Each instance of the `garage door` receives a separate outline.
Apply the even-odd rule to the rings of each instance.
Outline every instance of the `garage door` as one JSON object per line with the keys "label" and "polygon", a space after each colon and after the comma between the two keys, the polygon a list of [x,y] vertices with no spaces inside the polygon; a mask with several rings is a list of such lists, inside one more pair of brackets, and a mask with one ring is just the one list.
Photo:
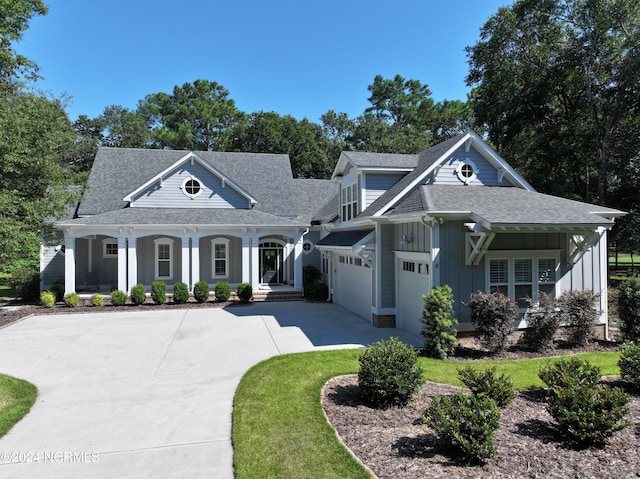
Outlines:
{"label": "garage door", "polygon": [[371,317],[372,293],[372,272],[371,268],[367,267],[361,258],[343,255],[339,255],[337,263],[334,288],[334,298],[335,302],[370,321]]}
{"label": "garage door", "polygon": [[431,267],[429,253],[396,254],[397,276],[397,291],[396,326],[417,335],[421,335],[422,325],[421,321],[424,304],[422,296],[428,293],[431,287],[430,271]]}

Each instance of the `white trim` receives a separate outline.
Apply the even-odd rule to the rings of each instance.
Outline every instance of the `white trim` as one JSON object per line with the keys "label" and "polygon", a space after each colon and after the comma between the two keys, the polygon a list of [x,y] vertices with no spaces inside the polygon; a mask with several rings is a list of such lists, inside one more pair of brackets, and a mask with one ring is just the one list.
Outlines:
{"label": "white trim", "polygon": [[[477,178],[478,169],[474,162],[470,158],[466,158],[463,160],[458,160],[458,164],[455,169],[455,173],[460,181],[467,185]],[[472,169],[472,173],[469,177],[465,177],[463,173],[463,168],[466,166],[470,166]]]}
{"label": "white trim", "polygon": [[[202,194],[203,190],[203,182],[198,179],[192,175],[188,175],[190,176],[184,180],[181,185],[180,188],[183,194],[192,200],[196,198]],[[197,182],[198,186],[198,191],[195,193],[188,193],[185,185],[189,182]]]}
{"label": "white trim", "polygon": [[[228,238],[220,237],[215,238],[211,239],[211,268],[212,266],[211,274],[212,278],[217,280],[225,278],[229,278],[230,247],[230,241]],[[223,275],[216,275],[216,261],[220,261],[224,259],[225,271]],[[216,258],[216,245],[224,245],[224,258]]]}
{"label": "white trim", "polygon": [[[173,245],[174,241],[172,238],[168,238],[158,238],[154,239],[154,276],[155,280],[173,280],[173,266],[174,258]],[[169,275],[160,277],[159,274],[159,245],[169,245],[169,259],[162,259],[162,261],[168,261],[169,265]]]}
{"label": "white trim", "polygon": [[[118,255],[118,241],[116,238],[108,237],[109,238],[104,238],[102,241],[102,257],[105,258],[113,259],[117,259]],[[115,244],[115,250],[116,250],[115,254],[111,253],[108,253],[107,249],[107,245],[109,245],[110,244]]]}
{"label": "white trim", "polygon": [[[304,255],[308,255],[312,253],[315,249],[315,245],[314,245],[313,241],[312,241],[308,239],[303,240],[302,251]],[[305,245],[310,245],[309,249],[307,250],[305,249]]]}

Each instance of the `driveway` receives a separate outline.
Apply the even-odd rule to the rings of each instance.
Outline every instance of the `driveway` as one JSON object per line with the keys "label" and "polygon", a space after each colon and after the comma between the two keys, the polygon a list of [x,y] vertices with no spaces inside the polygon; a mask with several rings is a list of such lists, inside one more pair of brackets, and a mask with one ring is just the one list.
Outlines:
{"label": "driveway", "polygon": [[128,478],[156,477],[233,479],[231,435],[231,413],[234,392],[243,374],[253,365],[274,355],[331,348],[360,347],[391,336],[400,336],[406,343],[421,344],[421,339],[395,329],[378,329],[337,305],[284,302],[226,308],[184,309],[135,312],[35,316],[0,330],[0,372],[28,380],[39,388],[39,395],[30,413],[0,440],[0,477],[23,478]]}

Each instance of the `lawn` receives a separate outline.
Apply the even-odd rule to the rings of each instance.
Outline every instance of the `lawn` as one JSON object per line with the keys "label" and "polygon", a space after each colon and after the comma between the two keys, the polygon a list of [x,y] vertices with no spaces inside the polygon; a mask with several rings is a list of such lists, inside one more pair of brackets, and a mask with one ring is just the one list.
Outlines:
{"label": "lawn", "polygon": [[[275,478],[289,479],[317,477],[328,478],[369,478],[369,474],[341,445],[325,419],[320,402],[320,391],[325,382],[333,376],[357,373],[360,350],[340,350],[293,354],[274,357],[256,365],[244,375],[236,392],[233,413],[233,438],[235,474],[238,479]],[[532,359],[513,361],[473,361],[473,365],[480,368],[495,365],[498,372],[511,375],[517,390],[543,386],[537,375],[538,370],[548,359]],[[458,385],[457,372],[460,363],[420,358],[427,380]],[[600,367],[603,375],[618,375],[618,353],[588,353],[577,355]]]}
{"label": "lawn", "polygon": [[34,385],[26,381],[8,376],[0,374],[0,438],[6,434],[9,430],[29,412],[36,399],[38,391]]}

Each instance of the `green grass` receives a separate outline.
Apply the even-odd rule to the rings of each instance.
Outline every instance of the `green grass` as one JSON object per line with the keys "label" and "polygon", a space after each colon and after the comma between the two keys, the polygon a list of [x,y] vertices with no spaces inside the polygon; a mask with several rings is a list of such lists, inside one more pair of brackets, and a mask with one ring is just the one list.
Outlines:
{"label": "green grass", "polygon": [[[237,479],[276,478],[288,479],[305,478],[369,478],[369,474],[340,444],[324,417],[320,401],[320,391],[325,382],[333,376],[357,373],[360,350],[340,350],[293,354],[274,357],[251,368],[242,378],[234,399],[233,424],[234,467]],[[543,386],[537,374],[540,367],[550,359],[533,359],[513,361],[475,361],[471,364],[479,368],[495,365],[498,372],[511,375],[517,390]],[[457,370],[461,363],[420,358],[427,380],[458,385]],[[618,353],[588,353],[577,355],[600,367],[603,375],[618,375]]]}
{"label": "green grass", "polygon": [[6,434],[9,430],[29,412],[36,399],[38,391],[34,385],[26,381],[8,376],[0,374],[0,438]]}

